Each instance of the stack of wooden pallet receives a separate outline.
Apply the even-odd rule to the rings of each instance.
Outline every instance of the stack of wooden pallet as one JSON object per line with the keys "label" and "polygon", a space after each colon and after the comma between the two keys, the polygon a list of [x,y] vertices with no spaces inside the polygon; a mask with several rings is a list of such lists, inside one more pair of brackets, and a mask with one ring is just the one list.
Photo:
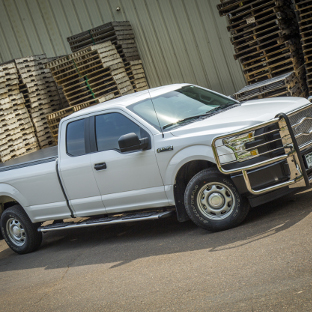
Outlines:
{"label": "stack of wooden pallet", "polygon": [[107,100],[126,94],[134,92],[133,88],[127,75],[122,60],[117,52],[115,47],[109,42],[105,42],[97,45],[91,46],[69,55],[51,62],[46,65],[51,71],[56,82],[63,87],[63,91],[70,106],[85,103],[93,104],[98,103],[98,99],[103,97]]}
{"label": "stack of wooden pallet", "polygon": [[16,59],[15,61],[18,70],[20,81],[19,87],[25,99],[25,103],[30,115],[36,131],[36,135],[41,149],[55,144],[54,140],[47,121],[46,115],[51,113],[60,109],[61,105],[61,101],[57,87],[50,70],[45,68],[47,62],[47,58],[45,54]]}
{"label": "stack of wooden pallet", "polygon": [[233,95],[238,101],[242,101],[254,99],[258,99],[274,97],[283,96],[297,96],[301,97],[306,95],[306,90],[302,89],[299,81],[300,77],[298,76],[296,72],[291,72],[260,82],[250,85],[245,86],[245,87]]}
{"label": "stack of wooden pallet", "polygon": [[309,91],[309,94],[312,95],[312,0],[294,0],[295,2],[300,31],[301,41],[305,64],[306,74],[306,78]]}
{"label": "stack of wooden pallet", "polygon": [[110,41],[115,45],[118,52],[125,61],[139,60],[139,55],[137,47],[134,38],[135,38],[134,33],[130,24],[128,21],[124,21],[120,22],[116,21],[117,22],[110,22],[105,24],[73,36],[67,38],[72,52],[75,52],[89,46]]}
{"label": "stack of wooden pallet", "polygon": [[[227,16],[229,25],[228,29],[231,34],[231,39],[235,52],[234,58],[240,60],[247,83],[251,84],[276,77],[287,72],[297,71],[303,65],[303,59],[299,39],[299,31],[294,10],[292,8],[290,0],[226,0],[217,6],[221,16]],[[305,84],[304,80],[299,83]]]}
{"label": "stack of wooden pallet", "polygon": [[19,89],[19,77],[15,62],[13,61],[0,65],[0,161],[4,162],[19,156],[38,150],[39,148],[38,142],[35,133],[28,111],[25,105],[25,100]]}
{"label": "stack of wooden pallet", "polygon": [[123,21],[119,22],[110,22],[105,24],[81,33],[67,38],[73,53],[79,50],[93,45],[110,41],[115,47],[118,53],[123,61],[129,77],[133,85],[134,91],[146,90],[148,86],[144,72],[142,61],[140,64],[140,71],[142,71],[140,78],[133,77],[132,66],[138,68],[138,64],[137,61],[141,61],[136,44],[133,29],[128,21]]}
{"label": "stack of wooden pallet", "polygon": [[89,104],[91,103],[83,103],[73,106],[69,107],[47,115],[47,119],[51,132],[53,135],[55,142],[59,141],[58,140],[58,134],[59,124],[62,118],[64,118],[69,115],[84,108],[85,108],[98,103]]}

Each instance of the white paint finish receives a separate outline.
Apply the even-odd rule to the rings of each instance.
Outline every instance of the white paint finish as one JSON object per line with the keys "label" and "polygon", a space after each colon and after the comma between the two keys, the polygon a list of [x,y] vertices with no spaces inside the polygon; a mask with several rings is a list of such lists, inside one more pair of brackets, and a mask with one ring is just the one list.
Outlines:
{"label": "white paint finish", "polygon": [[[29,206],[29,202],[27,196],[29,194],[21,194],[17,189],[10,185],[6,183],[0,183],[0,196],[6,196],[10,197],[17,202],[23,207],[26,208]],[[3,178],[4,177],[1,177],[1,181]]]}
{"label": "white paint finish", "polygon": [[[107,211],[111,210],[115,211],[123,208],[133,210],[146,207],[155,207],[155,202],[162,203],[168,203],[155,155],[155,145],[151,131],[128,114],[123,112],[123,114],[148,132],[151,138],[152,149],[142,151],[137,151],[129,153],[123,153],[113,150],[104,151],[91,154],[91,165],[105,206]],[[93,168],[95,164],[104,162],[105,162],[108,168],[98,171]],[[134,192],[129,194],[128,202],[125,204],[125,196],[121,196],[123,192]],[[108,108],[107,113],[112,112]],[[148,191],[152,193],[148,197]],[[117,112],[121,112],[118,108]]]}
{"label": "white paint finish", "polygon": [[[274,118],[276,114],[282,112],[286,113],[309,103],[305,98],[278,98],[247,101],[241,105],[219,114],[180,127],[169,132],[165,132],[163,138],[160,132],[127,110],[127,106],[133,103],[149,97],[148,91],[145,91],[126,96],[82,110],[63,119],[60,125],[59,148],[59,164],[61,180],[71,205],[75,211],[77,216],[87,216],[106,213],[165,206],[173,204],[173,187],[178,170],[186,163],[193,160],[205,160],[215,163],[211,147],[212,140],[217,136],[246,128]],[[69,122],[88,116],[101,114],[105,112],[121,112],[144,128],[151,136],[152,149],[129,153],[119,153],[115,151],[100,152],[76,157],[72,157],[66,154],[65,142],[66,126]],[[55,219],[61,218],[69,215],[55,169],[55,161],[32,166],[21,168],[0,173],[0,196],[10,196],[23,205],[33,221]],[[177,84],[150,90],[151,96],[156,96],[181,87],[186,84]],[[101,171],[94,170],[94,164],[106,162],[108,168]],[[155,154],[156,149],[173,145],[173,150]]]}
{"label": "white paint finish", "polygon": [[[146,73],[148,81],[151,87],[180,82],[186,82],[198,84],[230,95],[245,86],[244,78],[239,63],[233,59],[234,50],[230,42],[226,26],[226,19],[219,16],[216,6],[220,1],[216,0],[207,1],[203,0],[157,0],[153,1],[143,0],[21,0],[0,0],[0,38],[2,43],[0,47],[0,58],[4,61],[23,56],[45,53],[49,56],[63,55],[71,52],[66,38],[70,36],[111,21],[129,20],[134,30],[139,51]],[[121,11],[116,11],[117,6],[121,7]]]}
{"label": "white paint finish", "polygon": [[107,207],[106,210],[107,213],[117,213],[127,211],[144,209],[161,207],[165,207],[170,205],[166,196],[164,192],[164,186],[159,186],[161,187],[156,187],[143,189],[111,194],[106,195],[102,196],[103,201]]}
{"label": "white paint finish", "polygon": [[70,211],[67,206],[66,201],[61,201],[63,202],[56,202],[42,205],[38,205],[30,206],[25,209],[27,211],[28,215],[32,221],[33,222],[42,222],[50,220],[60,219],[71,218]]}
{"label": "white paint finish", "polygon": [[56,173],[56,165],[54,160],[50,162],[44,163],[32,166],[6,171],[0,173],[0,179],[1,183],[6,183],[10,185],[22,194],[28,200],[27,206],[38,205],[43,205],[49,203],[60,202],[64,201],[64,197],[60,186],[58,180]]}
{"label": "white paint finish", "polygon": [[62,147],[62,151],[63,151],[60,155],[59,165],[60,177],[70,204],[71,208],[78,214],[85,213],[89,206],[85,204],[90,198],[90,205],[92,209],[99,209],[103,211],[104,207],[101,199],[99,190],[95,179],[93,174],[93,170],[91,166],[91,156],[90,154],[74,157],[68,156],[65,152],[64,147]]}
{"label": "white paint finish", "polygon": [[[103,204],[102,199],[102,198],[99,193],[100,192],[97,192],[97,196],[85,197],[81,197],[81,196],[77,199],[75,199],[69,200],[70,204],[70,206],[74,208],[76,217],[82,217],[95,215],[100,214],[104,214],[106,213],[106,209]],[[94,178],[92,177],[86,177],[87,182]]]}
{"label": "white paint finish", "polygon": [[23,206],[26,211],[33,222],[37,222],[40,220],[45,220],[54,219],[55,216],[69,216],[70,212],[66,204],[65,199],[56,174],[56,165],[55,160],[51,162],[17,169],[3,172],[0,173],[0,196],[10,196]]}

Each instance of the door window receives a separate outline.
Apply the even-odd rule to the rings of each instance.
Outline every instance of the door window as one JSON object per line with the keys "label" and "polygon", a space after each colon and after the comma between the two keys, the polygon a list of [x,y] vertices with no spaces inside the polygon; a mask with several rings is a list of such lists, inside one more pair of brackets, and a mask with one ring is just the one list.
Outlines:
{"label": "door window", "polygon": [[69,123],[67,127],[66,137],[66,141],[67,153],[71,156],[80,156],[86,154],[85,141],[85,119],[81,119],[83,120],[79,120]]}
{"label": "door window", "polygon": [[148,133],[140,127],[135,123],[123,115],[119,113],[109,113],[97,116],[96,117],[96,139],[97,143],[98,151],[115,150],[119,150],[118,139],[123,135],[130,133],[135,133],[140,139],[144,137],[149,137]]}

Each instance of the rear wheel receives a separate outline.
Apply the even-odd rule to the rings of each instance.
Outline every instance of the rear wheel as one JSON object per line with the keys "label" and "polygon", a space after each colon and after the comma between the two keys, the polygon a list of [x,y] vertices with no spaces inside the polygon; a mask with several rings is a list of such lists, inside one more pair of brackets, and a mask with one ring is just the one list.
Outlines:
{"label": "rear wheel", "polygon": [[225,230],[236,226],[244,220],[248,213],[249,209],[249,205],[246,199],[241,197],[236,188],[230,179],[222,174],[215,168],[210,168],[202,171],[197,174],[191,179],[186,188],[184,200],[187,213],[193,222],[197,225],[205,229],[212,231],[216,231]]}
{"label": "rear wheel", "polygon": [[14,205],[4,211],[1,217],[1,231],[4,238],[6,242],[11,249],[17,253],[22,254],[28,253],[38,249],[42,241],[42,233],[37,231],[39,224],[33,224],[23,209],[20,205]]}

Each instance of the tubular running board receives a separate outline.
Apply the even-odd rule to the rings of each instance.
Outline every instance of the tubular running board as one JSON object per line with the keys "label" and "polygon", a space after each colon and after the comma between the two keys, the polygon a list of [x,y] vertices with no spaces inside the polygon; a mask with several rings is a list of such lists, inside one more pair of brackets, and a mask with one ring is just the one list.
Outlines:
{"label": "tubular running board", "polygon": [[176,212],[173,210],[169,211],[161,212],[150,212],[130,214],[123,214],[122,216],[104,217],[96,219],[94,218],[85,220],[81,222],[64,222],[56,223],[41,227],[37,228],[39,232],[44,232],[60,230],[65,229],[69,229],[86,227],[102,225],[110,224],[125,223],[138,221],[151,220],[160,219],[168,217],[174,214]]}

